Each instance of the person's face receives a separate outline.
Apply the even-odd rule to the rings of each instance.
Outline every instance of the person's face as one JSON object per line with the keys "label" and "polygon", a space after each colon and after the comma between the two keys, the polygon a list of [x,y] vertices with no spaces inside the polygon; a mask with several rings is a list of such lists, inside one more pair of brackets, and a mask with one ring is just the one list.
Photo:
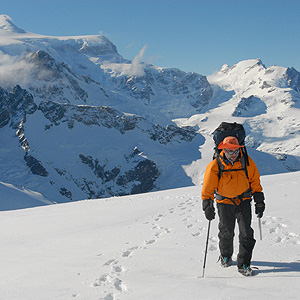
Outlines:
{"label": "person's face", "polygon": [[237,149],[224,149],[226,156],[229,160],[234,161],[237,159],[239,152],[239,148],[235,148]]}

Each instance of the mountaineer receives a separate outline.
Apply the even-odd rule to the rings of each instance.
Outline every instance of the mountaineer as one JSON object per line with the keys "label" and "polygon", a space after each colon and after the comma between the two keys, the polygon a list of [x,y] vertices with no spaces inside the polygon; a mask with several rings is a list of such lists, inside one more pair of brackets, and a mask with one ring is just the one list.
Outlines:
{"label": "mountaineer", "polygon": [[[206,218],[211,221],[215,218],[214,198],[217,203],[217,207],[219,219],[218,232],[221,267],[229,267],[232,263],[233,247],[235,224],[236,220],[239,228],[239,251],[237,257],[237,262],[238,270],[242,275],[249,276],[254,274],[250,266],[253,249],[255,245],[254,232],[251,226],[252,215],[251,208],[252,195],[255,203],[255,212],[258,218],[261,218],[265,209],[264,196],[260,182],[260,175],[256,165],[252,159],[242,150],[244,146],[240,144],[237,138],[233,136],[226,136],[218,146],[218,154],[216,158],[208,164],[204,175],[203,184],[201,195],[203,202],[203,208]],[[245,162],[247,155],[247,163]]]}

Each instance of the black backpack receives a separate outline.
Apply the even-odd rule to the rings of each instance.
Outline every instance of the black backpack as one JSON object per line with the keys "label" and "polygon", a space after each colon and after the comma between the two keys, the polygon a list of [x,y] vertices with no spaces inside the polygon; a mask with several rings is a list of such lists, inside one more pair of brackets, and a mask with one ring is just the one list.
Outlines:
{"label": "black backpack", "polygon": [[[222,122],[219,126],[213,133],[213,139],[215,143],[213,159],[215,159],[216,157],[218,163],[219,169],[218,175],[220,180],[222,174],[227,171],[225,169],[224,171],[224,166],[221,161],[220,154],[221,150],[219,148],[218,150],[218,145],[222,142],[224,138],[229,136],[233,136],[237,138],[240,145],[245,145],[245,140],[246,134],[243,125],[236,123],[237,122],[232,123]],[[247,152],[246,147],[241,147],[242,151],[243,155],[242,154],[241,161],[242,167],[247,177],[248,178],[247,164],[249,167],[249,161]],[[232,169],[229,171],[240,171],[241,169]]]}

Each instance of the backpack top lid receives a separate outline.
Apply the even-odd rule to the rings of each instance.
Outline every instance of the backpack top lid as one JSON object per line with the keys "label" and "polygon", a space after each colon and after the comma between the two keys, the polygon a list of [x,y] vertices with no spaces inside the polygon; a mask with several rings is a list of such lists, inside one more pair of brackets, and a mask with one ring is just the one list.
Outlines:
{"label": "backpack top lid", "polygon": [[219,126],[213,133],[213,139],[215,143],[216,147],[217,145],[217,148],[224,139],[225,138],[229,136],[237,138],[238,142],[241,146],[245,144],[245,138],[246,136],[245,131],[243,125],[236,123],[237,122],[232,123],[222,122]]}

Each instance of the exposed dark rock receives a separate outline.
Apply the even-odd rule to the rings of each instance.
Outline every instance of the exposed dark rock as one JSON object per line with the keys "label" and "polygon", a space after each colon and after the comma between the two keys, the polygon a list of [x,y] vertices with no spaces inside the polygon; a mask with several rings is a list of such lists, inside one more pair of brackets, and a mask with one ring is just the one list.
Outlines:
{"label": "exposed dark rock", "polygon": [[[126,158],[127,162],[133,165],[130,169],[122,173],[122,168],[121,166],[110,169],[109,170],[105,164],[100,164],[98,159],[95,159],[90,156],[86,156],[81,153],[79,156],[82,162],[88,166],[93,171],[96,176],[102,180],[102,184],[100,190],[95,191],[95,182],[91,183],[85,182],[86,187],[89,186],[89,194],[94,196],[103,193],[103,186],[109,194],[114,195],[121,195],[137,193],[143,193],[151,191],[155,187],[154,183],[158,177],[159,177],[160,173],[155,163],[152,161],[143,157],[139,156],[138,161],[134,157],[138,154],[134,149],[133,153]],[[111,187],[105,186],[106,182],[114,181],[115,188],[119,186],[120,187],[118,192],[114,192]],[[128,191],[128,186],[131,186],[131,192]]]}
{"label": "exposed dark rock", "polygon": [[64,118],[66,111],[66,105],[57,103],[50,101],[44,102],[46,101],[42,101],[39,106],[38,109],[42,111],[46,119],[47,119],[52,123],[55,125],[59,125],[61,120]]}
{"label": "exposed dark rock", "polygon": [[102,183],[104,184],[110,181],[115,180],[115,178],[119,175],[120,171],[120,167],[115,167],[108,171],[105,164],[101,165],[100,164],[98,159],[94,159],[90,156],[85,156],[82,154],[79,155],[79,156],[82,162],[83,163],[89,166],[94,173],[97,177],[102,179]]}
{"label": "exposed dark rock", "polygon": [[66,102],[65,93],[64,89],[69,89],[70,93],[73,95],[74,99],[79,100],[86,102],[88,95],[86,91],[80,87],[79,81],[80,81],[76,74],[64,63],[60,63],[56,62],[54,58],[48,53],[42,50],[38,50],[27,57],[26,61],[34,65],[34,68],[32,72],[32,77],[36,80],[45,82],[43,86],[36,87],[32,86],[30,88],[31,92],[43,99],[51,99],[57,97]]}
{"label": "exposed dark rock", "polygon": [[262,114],[266,112],[267,108],[266,104],[259,98],[252,95],[253,96],[251,96],[247,98],[241,98],[241,100],[232,115],[233,116],[239,117],[240,116],[245,117],[249,117]]}
{"label": "exposed dark rock", "polygon": [[285,77],[287,81],[289,86],[294,90],[298,92],[300,92],[300,74],[296,69],[292,68],[288,68],[286,72]]}
{"label": "exposed dark rock", "polygon": [[[177,69],[163,69],[159,70],[149,69],[144,69],[144,76],[121,76],[117,78],[114,77],[111,79],[116,86],[118,90],[127,94],[148,106],[152,106],[152,99],[156,96],[158,91],[167,95],[182,97],[182,101],[185,101],[187,106],[190,105],[197,109],[194,111],[199,111],[207,105],[211,99],[213,94],[213,91],[206,77],[195,73],[187,73]],[[166,103],[172,111],[172,102]]]}
{"label": "exposed dark rock", "polygon": [[1,88],[0,89],[0,128],[1,128],[9,124],[12,128],[17,129],[19,126],[20,122],[26,122],[26,117],[28,114],[32,114],[37,110],[37,106],[34,101],[32,95],[18,85],[10,93]]}
{"label": "exposed dark rock", "polygon": [[116,110],[109,107],[105,107],[77,106],[69,104],[63,104],[50,101],[42,101],[40,104],[38,109],[42,111],[44,115],[52,124],[57,126],[63,122],[67,122],[70,129],[72,129],[75,125],[75,121],[82,123],[88,126],[103,126],[107,128],[115,128],[122,134],[135,129],[138,129],[143,132],[148,134],[152,140],[157,141],[162,144],[166,144],[172,141],[181,142],[191,142],[197,134],[195,130],[191,127],[181,128],[174,125],[169,125],[165,128],[157,124],[153,124],[141,117],[133,115],[126,115]]}
{"label": "exposed dark rock", "polygon": [[0,123],[3,127],[10,123],[10,126],[16,130],[21,122],[26,122],[26,117],[28,114],[32,114],[37,110],[37,106],[34,101],[32,95],[17,85],[11,93],[4,93],[3,90],[0,96],[0,112],[1,116]]}
{"label": "exposed dark rock", "polygon": [[[121,186],[125,187],[131,182],[135,183],[131,190],[131,194],[150,192],[155,186],[154,183],[160,174],[159,170],[154,162],[146,159],[139,162],[132,170],[126,171],[124,175],[119,176],[116,183]],[[137,184],[134,182],[140,182]]]}
{"label": "exposed dark rock", "polygon": [[272,87],[270,84],[265,81],[263,81],[263,83],[261,87],[261,89],[270,88]]}
{"label": "exposed dark rock", "polygon": [[49,174],[45,168],[43,166],[41,162],[32,156],[27,154],[24,157],[25,160],[27,165],[30,169],[33,174],[44,177],[47,177]]}
{"label": "exposed dark rock", "polygon": [[9,124],[10,120],[10,116],[9,101],[8,92],[4,90],[4,89],[0,87],[0,128],[1,128]]}
{"label": "exposed dark rock", "polygon": [[67,189],[63,187],[64,188],[61,188],[59,192],[61,192],[59,193],[65,197],[70,198],[68,199],[72,200],[72,195],[71,191],[70,191]]}

